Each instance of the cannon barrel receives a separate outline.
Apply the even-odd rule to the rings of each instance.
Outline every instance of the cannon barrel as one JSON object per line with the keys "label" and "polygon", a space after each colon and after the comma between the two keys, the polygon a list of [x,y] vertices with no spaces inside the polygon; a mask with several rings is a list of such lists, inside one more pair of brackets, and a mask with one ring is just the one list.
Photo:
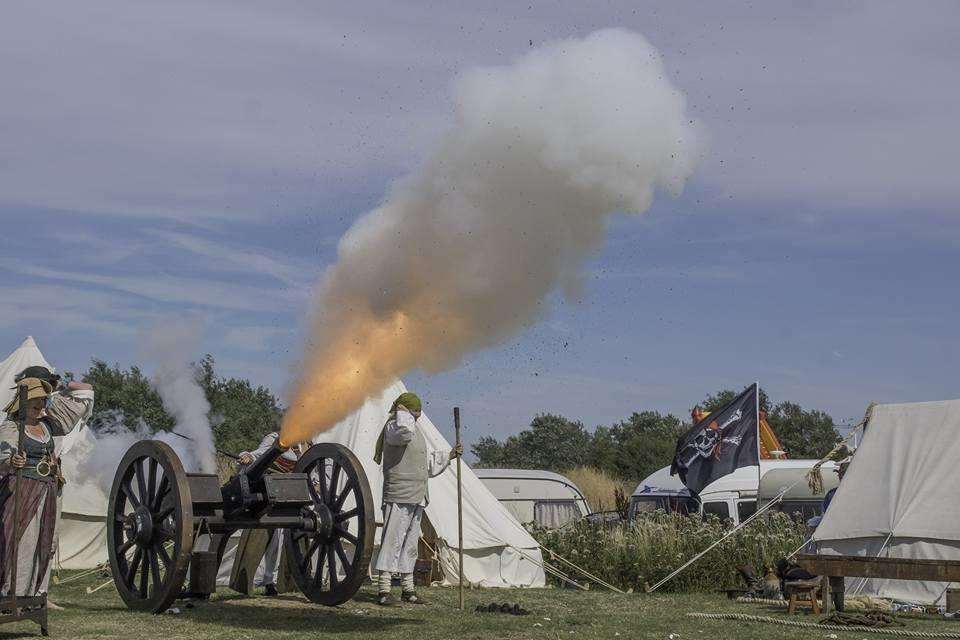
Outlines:
{"label": "cannon barrel", "polygon": [[238,473],[246,475],[251,482],[260,481],[275,461],[287,451],[288,447],[283,447],[277,439],[271,447],[249,465]]}
{"label": "cannon barrel", "polygon": [[[258,516],[271,506],[264,482],[265,477],[267,472],[287,449],[277,441],[261,455],[250,464],[231,477],[220,489],[226,516],[235,517],[242,512]],[[309,494],[305,494],[308,501]]]}

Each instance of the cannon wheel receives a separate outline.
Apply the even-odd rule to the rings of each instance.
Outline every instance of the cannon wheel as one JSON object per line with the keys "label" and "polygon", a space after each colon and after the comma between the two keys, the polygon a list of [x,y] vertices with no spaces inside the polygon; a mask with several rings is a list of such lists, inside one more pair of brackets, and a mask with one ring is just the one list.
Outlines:
{"label": "cannon wheel", "polygon": [[[313,446],[300,458],[293,472],[308,474],[310,492],[313,498],[313,505],[306,508],[318,522],[317,531],[306,532],[286,530],[284,534],[285,553],[290,571],[302,593],[313,602],[330,606],[338,605],[351,599],[358,590],[367,576],[374,540],[375,524],[373,499],[365,473],[358,459],[347,447],[333,443],[321,443]],[[353,548],[352,557],[345,546],[346,542]]]}
{"label": "cannon wheel", "polygon": [[187,572],[192,550],[193,516],[190,490],[186,474],[178,457],[171,447],[159,441],[146,440],[135,443],[123,457],[115,475],[108,506],[108,549],[114,583],[120,596],[130,609],[159,613],[164,611],[179,597]]}

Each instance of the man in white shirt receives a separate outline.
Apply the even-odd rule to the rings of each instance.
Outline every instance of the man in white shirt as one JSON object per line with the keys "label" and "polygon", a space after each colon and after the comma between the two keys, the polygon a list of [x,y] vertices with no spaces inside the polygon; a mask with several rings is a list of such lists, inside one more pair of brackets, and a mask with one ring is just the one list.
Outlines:
{"label": "man in white shirt", "polygon": [[400,395],[393,404],[388,419],[378,440],[374,460],[383,465],[383,501],[384,523],[381,539],[381,545],[375,568],[378,572],[378,603],[384,606],[398,606],[399,602],[390,593],[392,573],[401,573],[402,601],[414,604],[425,604],[425,600],[417,594],[414,588],[413,575],[417,556],[422,514],[429,501],[428,479],[440,475],[449,465],[451,460],[461,455],[462,449],[459,445],[453,450],[429,451],[424,435],[417,422],[421,415],[422,405],[418,396],[410,391]]}
{"label": "man in white shirt", "polygon": [[[280,564],[282,540],[282,530],[273,531],[265,549],[262,561],[262,576],[257,586],[263,586],[265,595],[270,596],[277,596],[276,579]],[[238,457],[241,465],[248,466],[270,449],[279,437],[279,432],[272,432],[265,435],[257,448],[253,451],[240,453]],[[273,463],[288,473],[292,471],[300,455],[301,447],[297,446],[287,450]]]}

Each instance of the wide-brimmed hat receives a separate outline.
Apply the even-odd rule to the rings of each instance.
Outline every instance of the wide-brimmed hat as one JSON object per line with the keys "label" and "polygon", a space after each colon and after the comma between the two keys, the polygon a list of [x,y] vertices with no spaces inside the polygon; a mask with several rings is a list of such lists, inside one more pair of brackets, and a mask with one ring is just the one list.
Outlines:
{"label": "wide-brimmed hat", "polygon": [[20,379],[14,388],[15,394],[11,401],[3,410],[9,415],[16,414],[19,410],[20,390],[23,386],[27,388],[27,399],[44,398],[48,397],[53,391],[52,385],[48,382],[39,378],[31,377]]}
{"label": "wide-brimmed hat", "polygon": [[37,378],[46,381],[55,389],[62,377],[43,365],[34,365],[26,368],[15,377],[15,383],[28,378]]}

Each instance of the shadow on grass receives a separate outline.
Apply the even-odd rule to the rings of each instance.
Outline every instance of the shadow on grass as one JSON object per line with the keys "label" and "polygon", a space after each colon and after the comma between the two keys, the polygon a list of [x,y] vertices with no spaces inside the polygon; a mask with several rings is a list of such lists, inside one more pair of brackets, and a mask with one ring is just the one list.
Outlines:
{"label": "shadow on grass", "polygon": [[[300,632],[310,629],[320,633],[336,633],[377,632],[403,625],[421,625],[422,621],[408,618],[359,615],[348,612],[349,603],[340,607],[329,607],[313,604],[301,597],[290,595],[271,597],[250,597],[237,594],[230,594],[208,601],[191,601],[189,608],[186,601],[177,601],[171,608],[178,608],[183,612],[175,617],[195,623],[252,630],[287,631]],[[128,612],[125,606],[111,604],[88,605],[80,603],[71,603],[70,609],[98,613]],[[368,598],[359,592],[353,601],[374,602],[376,598]],[[0,633],[0,640],[10,637],[16,637]],[[131,615],[145,615],[131,612]],[[159,616],[172,615],[168,613]]]}

